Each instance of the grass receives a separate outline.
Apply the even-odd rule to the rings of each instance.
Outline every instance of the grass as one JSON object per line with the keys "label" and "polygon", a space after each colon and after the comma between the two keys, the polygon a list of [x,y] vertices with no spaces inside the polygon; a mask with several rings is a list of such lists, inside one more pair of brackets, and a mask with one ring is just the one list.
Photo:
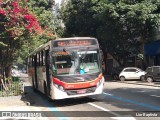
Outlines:
{"label": "grass", "polygon": [[14,96],[16,96],[22,94],[22,87],[23,87],[21,83],[18,81],[13,81],[13,83],[11,85],[7,84],[8,88],[7,90],[4,90],[2,85],[0,85],[0,97]]}

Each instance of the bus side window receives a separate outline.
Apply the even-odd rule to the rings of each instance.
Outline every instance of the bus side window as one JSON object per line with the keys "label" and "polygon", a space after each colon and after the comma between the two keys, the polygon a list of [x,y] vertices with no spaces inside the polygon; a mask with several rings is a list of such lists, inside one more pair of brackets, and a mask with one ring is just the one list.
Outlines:
{"label": "bus side window", "polygon": [[43,51],[41,51],[41,65],[42,67],[44,62],[43,59]]}
{"label": "bus side window", "polygon": [[39,66],[41,66],[41,52],[39,52]]}
{"label": "bus side window", "polygon": [[32,66],[32,58],[29,58],[28,61],[28,65],[29,67]]}
{"label": "bus side window", "polygon": [[51,57],[47,56],[47,65],[50,65],[50,58]]}
{"label": "bus side window", "polygon": [[36,54],[37,62],[37,66],[39,66],[39,53]]}
{"label": "bus side window", "polygon": [[32,68],[34,65],[34,56],[32,56]]}
{"label": "bus side window", "polygon": [[40,62],[39,65],[42,66],[43,65],[43,61],[42,56],[43,58],[43,53],[41,51],[39,54],[39,58]]}
{"label": "bus side window", "polygon": [[45,50],[43,50],[43,59],[42,57],[43,62],[43,66],[45,66],[45,62],[46,64],[45,59]]}
{"label": "bus side window", "polygon": [[46,50],[45,53],[46,61],[46,65],[50,65],[50,59],[49,54],[49,50]]}

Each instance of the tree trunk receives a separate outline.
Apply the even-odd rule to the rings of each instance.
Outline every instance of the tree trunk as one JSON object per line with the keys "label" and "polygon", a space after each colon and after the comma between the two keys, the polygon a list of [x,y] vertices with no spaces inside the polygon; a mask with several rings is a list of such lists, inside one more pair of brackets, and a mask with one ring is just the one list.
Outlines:
{"label": "tree trunk", "polygon": [[141,38],[142,45],[141,46],[141,52],[143,56],[143,59],[141,61],[141,69],[145,70],[147,66],[147,63],[146,58],[144,53],[144,49],[146,38],[145,37],[145,33],[142,33]]}
{"label": "tree trunk", "polygon": [[7,78],[12,77],[12,71],[11,73],[12,68],[12,64],[11,64],[6,67],[5,68],[5,77]]}
{"label": "tree trunk", "polygon": [[101,51],[101,55],[102,61],[101,60],[102,67],[102,71],[104,75],[106,72],[106,68],[105,70],[106,66],[106,54],[104,49],[100,49],[103,51]]}

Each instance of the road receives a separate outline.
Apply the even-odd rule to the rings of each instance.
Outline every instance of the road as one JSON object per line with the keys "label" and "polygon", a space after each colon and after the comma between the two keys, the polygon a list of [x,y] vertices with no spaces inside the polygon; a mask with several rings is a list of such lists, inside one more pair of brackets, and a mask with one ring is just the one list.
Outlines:
{"label": "road", "polygon": [[[160,116],[160,111],[159,114],[160,108],[159,100],[160,98],[160,90],[157,84],[151,83],[153,84],[142,82],[144,83],[137,81],[128,81],[123,83],[118,81],[106,81],[104,85],[104,90],[103,94],[100,95],[87,97],[83,98],[69,99],[53,101],[49,101],[44,95],[38,92],[33,92],[30,85],[28,84],[27,79],[26,77],[22,78],[25,84],[26,100],[26,101],[30,102],[30,109],[33,111],[43,111],[43,113],[45,117],[42,119],[51,119],[72,120],[76,119],[80,120],[84,119],[84,120],[88,119],[93,120],[110,120],[114,119],[123,120],[141,120],[152,119],[157,120],[160,118],[155,116]],[[148,118],[147,116],[152,116]]]}

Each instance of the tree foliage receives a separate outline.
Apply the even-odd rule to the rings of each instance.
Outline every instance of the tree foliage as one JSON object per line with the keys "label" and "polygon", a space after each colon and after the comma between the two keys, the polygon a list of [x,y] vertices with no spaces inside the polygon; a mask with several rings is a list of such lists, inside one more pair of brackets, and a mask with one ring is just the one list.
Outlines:
{"label": "tree foliage", "polygon": [[26,58],[28,56],[29,50],[32,50],[39,45],[51,39],[55,38],[54,32],[52,29],[51,25],[53,25],[52,18],[53,18],[52,13],[50,1],[46,0],[41,0],[34,2],[31,0],[10,0],[4,1],[6,0],[0,0],[0,57],[1,55],[0,64],[0,68],[8,69],[9,66],[10,68],[14,60],[16,60],[20,54],[22,58]]}
{"label": "tree foliage", "polygon": [[17,56],[15,57],[18,58],[20,56],[24,61],[25,63],[26,61],[26,59],[29,53],[42,44],[45,43],[50,40],[55,38],[56,37],[53,30],[51,26],[53,25],[52,19],[53,19],[52,9],[51,9],[53,4],[48,0],[39,0],[35,1],[31,0],[27,0],[27,3],[25,3],[25,6],[35,15],[38,20],[40,25],[42,28],[43,29],[42,34],[34,34],[27,36],[23,37],[28,40],[27,41],[22,47],[21,50],[16,52]]}
{"label": "tree foliage", "polygon": [[97,0],[70,0],[67,4],[67,5],[62,6],[61,11],[61,18],[62,18],[65,25],[64,37],[65,36],[88,36],[88,35],[92,36],[96,36],[96,29],[98,28],[99,24],[99,22],[95,19],[93,15],[96,14],[96,10],[95,12],[93,8],[96,4],[97,2]]}
{"label": "tree foliage", "polygon": [[33,34],[42,34],[42,29],[36,17],[27,7],[23,6],[25,1],[15,0],[14,1],[10,0],[6,1],[2,0],[0,2],[0,22],[1,20],[0,27],[0,41],[7,46],[5,46],[3,45],[0,49],[0,54],[1,58],[0,60],[1,66],[6,67],[10,65],[13,61],[15,56],[14,55],[17,50],[21,49],[21,47],[26,41],[25,37],[30,35]]}
{"label": "tree foliage", "polygon": [[129,57],[131,52],[136,55],[139,53],[143,54],[144,44],[145,43],[153,39],[154,33],[155,28],[160,25],[160,0],[91,0],[87,1],[81,0],[70,0],[67,5],[62,8],[62,18],[64,22],[65,26],[65,36],[72,36],[73,34],[76,36],[93,36],[98,38],[103,48],[107,50],[120,64],[124,64]]}

